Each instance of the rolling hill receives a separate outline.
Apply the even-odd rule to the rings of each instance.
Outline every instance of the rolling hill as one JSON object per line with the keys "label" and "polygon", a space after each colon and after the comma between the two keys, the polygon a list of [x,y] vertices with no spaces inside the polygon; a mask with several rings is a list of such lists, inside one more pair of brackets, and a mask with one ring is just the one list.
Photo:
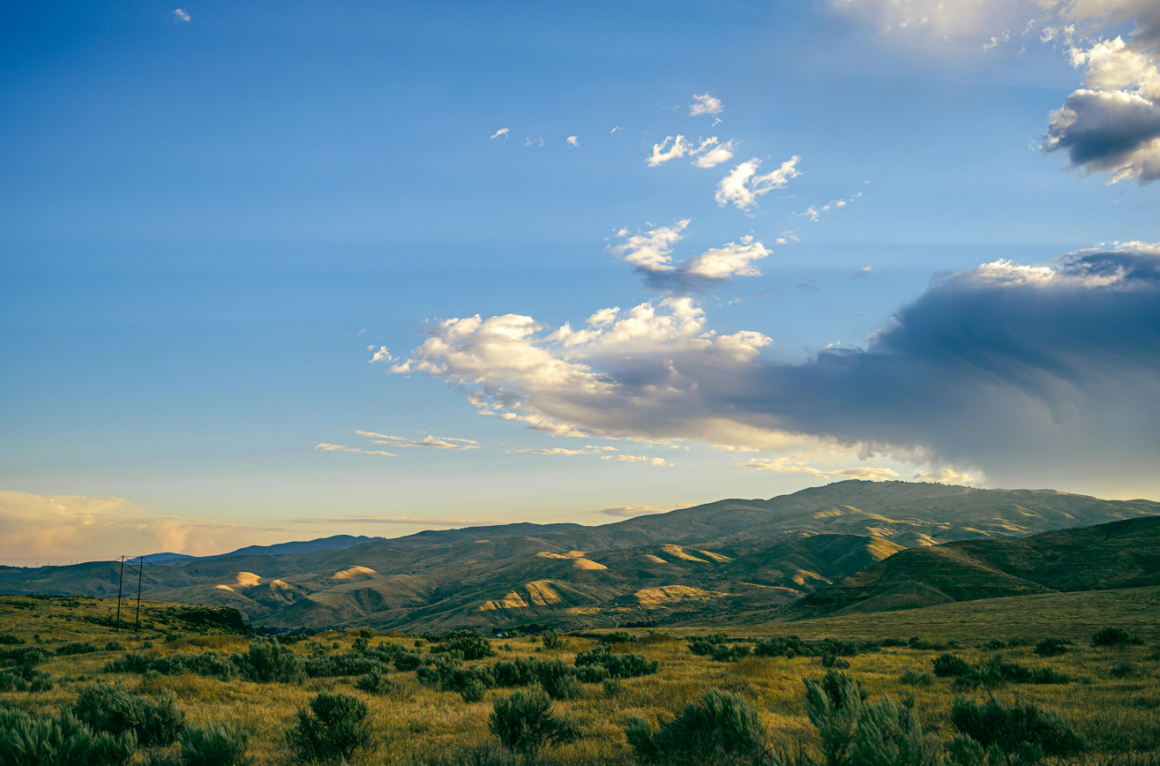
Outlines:
{"label": "rolling hill", "polygon": [[[593,527],[570,524],[519,524],[424,532],[401,539],[377,539],[337,547],[318,541],[252,549],[146,567],[143,591],[150,599],[236,608],[256,626],[331,627],[357,625],[406,630],[464,626],[487,627],[536,621],[570,627],[612,626],[628,622],[666,622],[744,615],[766,615],[796,602],[825,615],[857,604],[894,608],[975,597],[1060,590],[1049,571],[1028,579],[1029,568],[974,563],[972,546],[991,544],[1029,556],[1026,537],[1044,532],[1160,515],[1160,504],[1148,501],[1110,501],[1046,490],[986,490],[930,484],[846,481],[765,500],[730,500]],[[107,596],[117,593],[118,564],[93,562],[74,566],[0,570],[0,591]],[[1113,587],[1093,567],[1083,581],[1094,587]],[[974,583],[955,591],[951,582],[961,575]],[[880,571],[879,581],[856,579]],[[807,599],[832,599],[833,608]],[[896,558],[913,564],[888,568]],[[915,582],[907,592],[899,577]],[[939,567],[952,574],[938,580]]]}

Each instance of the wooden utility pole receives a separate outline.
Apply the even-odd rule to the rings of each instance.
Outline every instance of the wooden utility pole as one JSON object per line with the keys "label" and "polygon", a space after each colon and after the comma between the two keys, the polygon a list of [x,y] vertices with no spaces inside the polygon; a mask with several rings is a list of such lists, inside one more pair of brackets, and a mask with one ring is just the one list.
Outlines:
{"label": "wooden utility pole", "polygon": [[140,615],[141,588],[144,562],[144,556],[139,557],[139,581],[137,599],[137,607],[136,620],[134,630],[135,635],[139,631]]}
{"label": "wooden utility pole", "polygon": [[123,554],[120,558],[120,573],[118,589],[117,611],[115,632],[119,632],[120,624],[120,615],[122,594],[122,590],[124,567],[126,557]]}

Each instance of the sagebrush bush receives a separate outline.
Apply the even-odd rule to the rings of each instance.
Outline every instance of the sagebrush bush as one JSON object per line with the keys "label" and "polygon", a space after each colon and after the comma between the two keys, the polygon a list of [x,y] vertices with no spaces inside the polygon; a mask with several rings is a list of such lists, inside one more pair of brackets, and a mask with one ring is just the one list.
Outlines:
{"label": "sagebrush bush", "polygon": [[713,660],[719,662],[737,662],[746,657],[751,656],[752,650],[750,646],[746,644],[736,644],[732,645],[719,645],[714,648],[711,654]]}
{"label": "sagebrush bush", "polygon": [[341,693],[321,692],[310,700],[307,708],[298,709],[298,723],[287,734],[288,741],[297,758],[302,761],[317,762],[336,761],[340,758],[349,759],[358,751],[375,749],[369,719],[369,709],[365,703],[353,696]]}
{"label": "sagebrush bush", "polygon": [[899,681],[904,684],[915,686],[931,686],[934,682],[933,677],[929,674],[924,672],[920,673],[908,667],[900,676]]}
{"label": "sagebrush bush", "polygon": [[0,708],[0,762],[6,766],[122,766],[132,759],[137,749],[136,739],[132,731],[119,734],[95,732],[66,710],[56,717],[34,718],[20,711]]}
{"label": "sagebrush bush", "polygon": [[638,716],[630,717],[625,728],[625,734],[639,761],[648,764],[701,765],[739,758],[758,763],[766,750],[765,737],[757,708],[737,695],[711,688],[697,704],[688,703],[672,721],[664,724],[654,733],[646,720]]}
{"label": "sagebrush bush", "polygon": [[381,695],[390,693],[394,687],[394,683],[390,679],[381,665],[376,665],[366,674],[357,679],[354,684],[355,688],[367,693],[372,694]]}
{"label": "sagebrush bush", "polygon": [[1035,654],[1045,657],[1053,657],[1062,655],[1069,651],[1071,642],[1066,640],[1052,638],[1048,638],[1040,641],[1036,644],[1033,650]]}
{"label": "sagebrush bush", "polygon": [[933,668],[935,675],[941,678],[956,678],[965,675],[971,671],[971,667],[967,662],[956,655],[948,654],[942,654],[933,661]]}
{"label": "sagebrush bush", "polygon": [[1129,633],[1127,630],[1115,627],[1107,627],[1094,634],[1092,638],[1092,645],[1097,647],[1118,646],[1129,646],[1142,645],[1144,640]]}
{"label": "sagebrush bush", "polygon": [[402,672],[413,671],[420,667],[422,663],[422,659],[421,655],[417,653],[404,651],[396,655],[393,660],[396,670]]}
{"label": "sagebrush bush", "polygon": [[702,636],[693,637],[689,641],[687,645],[691,653],[700,656],[704,656],[711,655],[716,647],[724,644],[728,641],[725,634],[718,633]]}
{"label": "sagebrush bush", "polygon": [[72,713],[83,723],[93,730],[119,734],[133,732],[138,743],[143,747],[166,746],[175,742],[185,727],[185,713],[177,705],[175,696],[167,688],[155,700],[143,695],[131,694],[119,686],[100,684],[83,688],[71,708]]}
{"label": "sagebrush bush", "polygon": [[508,697],[495,700],[488,722],[489,731],[508,749],[520,753],[533,752],[549,744],[557,744],[574,740],[579,736],[578,728],[568,716],[558,716],[553,712],[551,700],[543,688],[533,687],[526,690],[517,691]]}
{"label": "sagebrush bush", "polygon": [[467,630],[441,634],[440,643],[430,650],[434,653],[461,652],[462,659],[470,661],[487,658],[496,655],[489,640],[481,634],[474,630]]}
{"label": "sagebrush bush", "polygon": [[254,758],[247,754],[249,736],[245,732],[226,725],[214,723],[204,727],[188,727],[180,737],[181,747],[180,761],[181,766],[249,766],[254,763]]}
{"label": "sagebrush bush", "polygon": [[0,692],[38,692],[50,690],[55,685],[52,676],[30,664],[26,664],[0,671]]}
{"label": "sagebrush bush", "polygon": [[954,701],[951,716],[952,722],[957,731],[977,743],[981,748],[974,749],[964,740],[954,747],[957,752],[999,750],[1010,766],[1025,766],[1039,762],[1045,756],[1070,759],[1084,750],[1084,740],[1054,712],[1046,712],[1031,704],[1015,704],[1007,706],[992,698],[983,703],[960,697]]}
{"label": "sagebrush bush", "polygon": [[249,680],[259,682],[275,682],[291,684],[303,683],[307,675],[304,660],[289,648],[280,644],[277,639],[251,642],[245,655],[235,655],[231,658],[238,666],[242,676]]}
{"label": "sagebrush bush", "polygon": [[624,631],[615,631],[610,633],[600,635],[597,639],[599,643],[606,644],[637,643],[637,635]]}
{"label": "sagebrush bush", "polygon": [[549,630],[542,634],[540,638],[544,648],[550,650],[557,650],[563,648],[566,642],[557,632]]}

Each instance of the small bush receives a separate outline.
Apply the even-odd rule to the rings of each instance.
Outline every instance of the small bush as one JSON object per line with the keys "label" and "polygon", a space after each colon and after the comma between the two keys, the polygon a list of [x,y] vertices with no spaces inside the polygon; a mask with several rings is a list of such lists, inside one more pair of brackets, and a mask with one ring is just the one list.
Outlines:
{"label": "small bush", "polygon": [[181,747],[180,766],[249,766],[254,763],[254,757],[247,755],[248,743],[248,735],[244,732],[222,724],[211,724],[205,727],[190,727],[180,736]]}
{"label": "small bush", "polygon": [[1107,627],[1094,634],[1092,638],[1092,645],[1097,647],[1120,646],[1134,646],[1143,644],[1143,640],[1140,638],[1131,634],[1125,629],[1113,627]]}
{"label": "small bush", "polygon": [[825,668],[848,669],[850,666],[850,662],[834,654],[830,653],[822,654],[821,663]]}
{"label": "small bush", "polygon": [[276,638],[271,640],[251,642],[248,651],[245,655],[234,655],[233,660],[238,666],[242,676],[249,680],[259,682],[275,682],[291,684],[298,684],[304,681],[307,675],[304,660],[290,649],[280,644]]}
{"label": "small bush", "polygon": [[1019,766],[1036,763],[1044,757],[1071,758],[1084,750],[1084,739],[1063,722],[1056,713],[1043,711],[1033,705],[1025,704],[1004,705],[993,698],[982,704],[959,696],[954,702],[951,715],[952,722],[958,732],[980,746],[976,748],[963,738],[952,746],[952,752],[980,752],[997,748],[1011,766]]}
{"label": "small bush", "polygon": [[25,643],[25,639],[9,634],[0,635],[0,645],[20,645]]}
{"label": "small bush", "polygon": [[15,766],[122,766],[132,759],[138,747],[132,732],[116,735],[105,732],[95,732],[67,711],[52,718],[34,718],[20,711],[0,708],[0,763]]}
{"label": "small bush", "polygon": [[1048,638],[1040,641],[1034,647],[1034,653],[1040,656],[1047,657],[1052,657],[1059,656],[1066,653],[1070,650],[1070,641],[1052,638]]}
{"label": "small bush", "polygon": [[527,690],[518,691],[507,697],[496,700],[488,722],[489,731],[498,738],[503,746],[517,753],[531,753],[550,743],[555,744],[571,741],[578,737],[578,729],[572,720],[566,716],[557,716],[552,710],[550,698],[542,688],[534,687]]}
{"label": "small bush", "polygon": [[1121,679],[1131,677],[1137,674],[1137,668],[1130,663],[1122,663],[1109,669],[1109,676],[1114,679]]}
{"label": "small bush", "polygon": [[462,654],[462,658],[469,661],[482,659],[496,655],[490,642],[486,637],[474,630],[447,633],[442,635],[440,644],[430,649],[434,653],[441,653],[458,652]]}
{"label": "small bush", "polygon": [[371,694],[382,695],[390,693],[393,689],[394,685],[380,665],[377,665],[366,674],[357,679],[354,684],[355,688],[361,691]]}
{"label": "small bush", "polygon": [[55,650],[55,654],[59,656],[70,656],[97,652],[98,648],[88,643],[74,642],[70,642],[59,647]]}
{"label": "small bush", "polygon": [[550,630],[541,635],[541,642],[544,648],[550,650],[555,650],[562,649],[566,642],[557,632]]}
{"label": "small bush", "polygon": [[935,675],[941,678],[956,678],[965,675],[971,671],[971,666],[959,657],[951,654],[944,654],[933,660],[933,668]]}
{"label": "small bush", "polygon": [[636,643],[637,637],[633,634],[623,631],[615,631],[610,633],[600,635],[597,639],[599,643],[608,645],[626,643]]}
{"label": "small bush", "polygon": [[125,647],[121,644],[114,640],[107,643],[104,648],[105,651],[124,651]]}
{"label": "small bush", "polygon": [[131,731],[139,744],[146,747],[170,745],[176,741],[185,727],[185,713],[176,705],[176,698],[171,691],[165,690],[155,700],[145,696],[131,694],[120,687],[103,684],[83,688],[70,711],[83,723],[95,731],[102,731],[117,735]]}
{"label": "small bush", "polygon": [[751,656],[752,652],[750,645],[740,644],[733,645],[719,645],[714,648],[711,655],[713,660],[719,662],[736,662],[746,657]]}
{"label": "small bush", "polygon": [[716,648],[726,643],[727,639],[726,634],[713,634],[709,635],[694,637],[688,643],[688,647],[691,653],[700,656],[706,656],[711,655]]}
{"label": "small bush", "polygon": [[731,756],[756,760],[765,749],[765,737],[756,707],[738,696],[716,689],[711,689],[703,695],[698,704],[688,703],[675,718],[654,732],[646,720],[638,716],[631,716],[625,728],[625,734],[639,761],[646,764],[700,765],[718,761]]}
{"label": "small bush", "polygon": [[356,751],[374,749],[367,704],[348,694],[323,692],[310,699],[308,708],[298,709],[298,724],[287,733],[288,742],[298,759],[307,762],[329,761],[352,758]]}
{"label": "small bush", "polygon": [[934,678],[928,673],[920,673],[908,667],[901,675],[899,681],[904,684],[914,686],[920,686],[925,687],[934,684]]}
{"label": "small bush", "polygon": [[992,639],[980,646],[980,649],[987,651],[995,651],[1007,648],[1007,644],[1005,641],[998,639]]}
{"label": "small bush", "polygon": [[30,664],[26,664],[21,666],[0,671],[0,692],[38,692],[51,690],[54,685],[52,676]]}
{"label": "small bush", "polygon": [[403,652],[395,656],[394,663],[396,670],[402,672],[415,671],[422,663],[422,657],[417,653],[407,652]]}

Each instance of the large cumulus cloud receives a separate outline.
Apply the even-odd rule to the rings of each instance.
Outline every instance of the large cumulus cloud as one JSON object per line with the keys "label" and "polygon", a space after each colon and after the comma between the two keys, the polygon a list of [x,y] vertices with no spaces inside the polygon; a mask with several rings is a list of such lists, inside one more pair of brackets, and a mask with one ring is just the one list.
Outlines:
{"label": "large cumulus cloud", "polygon": [[807,444],[841,444],[932,464],[980,466],[997,482],[1025,476],[1138,474],[1160,458],[1160,256],[1137,246],[1073,254],[1047,266],[1020,266],[1002,261],[941,278],[858,351],[826,351],[800,365],[773,364],[760,353],[771,340],[758,331],[719,335],[708,329],[704,310],[689,297],[650,301],[625,311],[615,308],[594,313],[580,330],[567,325],[553,329],[521,315],[451,319],[429,327],[426,341],[393,370],[437,375],[462,387],[481,411],[559,435],[592,435],[653,440],[682,439],[773,450],[792,450]]}

